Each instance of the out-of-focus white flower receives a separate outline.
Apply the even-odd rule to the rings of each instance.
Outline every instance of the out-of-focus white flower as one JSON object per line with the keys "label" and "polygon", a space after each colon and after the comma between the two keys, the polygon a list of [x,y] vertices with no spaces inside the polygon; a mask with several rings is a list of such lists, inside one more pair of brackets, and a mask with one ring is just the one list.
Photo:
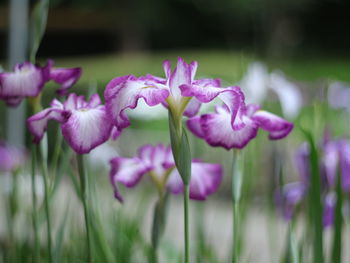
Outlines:
{"label": "out-of-focus white flower", "polygon": [[108,169],[110,165],[109,162],[112,158],[119,155],[116,149],[108,143],[105,143],[101,145],[92,150],[88,156],[89,160],[89,162],[93,168],[98,168],[102,167]]}
{"label": "out-of-focus white flower", "polygon": [[261,104],[265,99],[267,95],[269,89],[274,91],[277,95],[281,104],[282,110],[285,117],[292,119],[296,117],[300,111],[302,104],[302,95],[300,91],[297,86],[293,83],[287,80],[283,73],[280,71],[274,71],[270,74],[269,74],[266,66],[262,63],[258,62],[254,62],[248,66],[247,72],[239,84],[244,91],[246,95],[246,101],[249,103]]}
{"label": "out-of-focus white flower", "polygon": [[[17,185],[18,189],[19,197],[20,200],[31,200],[32,191],[31,174],[21,173],[17,175],[18,177]],[[0,176],[0,190],[6,194],[8,194],[12,192],[14,179],[13,175],[9,173],[5,173]],[[35,178],[36,184],[36,193],[39,198],[42,198],[44,194],[44,187],[43,180],[42,176],[38,175],[37,174]]]}
{"label": "out-of-focus white flower", "polygon": [[350,85],[346,83],[342,82],[334,82],[329,85],[328,96],[328,102],[331,107],[336,108],[344,108],[348,111],[350,111],[350,102],[349,104],[350,98]]}
{"label": "out-of-focus white flower", "polygon": [[259,104],[264,101],[267,94],[267,90],[268,86],[267,83],[269,78],[268,71],[266,67],[263,63],[259,62],[254,62],[249,65],[246,73],[243,78],[239,83],[239,85],[243,90],[246,95],[246,102],[249,104],[253,103],[255,104]]}
{"label": "out-of-focus white flower", "polygon": [[284,75],[281,71],[274,71],[270,74],[269,83],[269,87],[276,93],[279,98],[284,116],[290,119],[294,119],[299,113],[302,106],[302,101],[303,101],[301,92],[295,84],[287,80]]}

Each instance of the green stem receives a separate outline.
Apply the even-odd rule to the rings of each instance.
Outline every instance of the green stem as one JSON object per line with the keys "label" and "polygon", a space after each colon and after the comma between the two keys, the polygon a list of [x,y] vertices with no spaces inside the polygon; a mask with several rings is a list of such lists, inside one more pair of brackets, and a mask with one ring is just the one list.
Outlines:
{"label": "green stem", "polygon": [[57,172],[57,166],[59,158],[61,153],[62,147],[62,141],[63,137],[60,128],[57,129],[56,142],[52,159],[52,170],[54,174],[54,178],[56,178]]}
{"label": "green stem", "polygon": [[81,190],[81,197],[83,205],[86,232],[87,238],[86,236],[87,254],[88,258],[87,262],[90,263],[92,262],[91,250],[90,243],[90,229],[89,216],[87,204],[87,175],[85,169],[84,163],[84,159],[83,155],[79,154],[77,154],[78,168],[80,180]]}
{"label": "green stem", "polygon": [[32,199],[33,211],[32,218],[33,222],[34,240],[34,247],[33,262],[39,262],[40,258],[39,257],[39,240],[38,233],[37,212],[37,205],[36,184],[36,146],[32,143],[31,150],[32,161],[31,164],[31,174],[32,194]]}
{"label": "green stem", "polygon": [[184,186],[184,231],[185,249],[185,263],[189,263],[190,261],[190,256],[189,237],[189,184],[185,185]]}
{"label": "green stem", "polygon": [[240,154],[237,150],[233,152],[232,176],[231,193],[232,191],[232,215],[233,239],[232,246],[233,244],[232,253],[233,253],[232,258],[232,263],[239,263],[239,255],[240,233],[240,209],[239,205],[241,197],[242,179],[242,162]]}
{"label": "green stem", "polygon": [[48,249],[49,263],[53,263],[52,252],[52,246],[51,221],[50,217],[49,198],[49,192],[48,179],[49,181],[48,175],[48,171],[47,160],[45,156],[44,155],[43,147],[40,147],[40,151],[42,168],[42,173],[44,184],[44,201],[45,213],[47,224],[47,241]]}
{"label": "green stem", "polygon": [[334,214],[334,227],[333,238],[332,259],[332,263],[340,263],[341,261],[342,249],[342,226],[343,222],[342,215],[342,207],[343,199],[342,192],[341,179],[341,175],[338,171],[337,177],[336,194],[336,204]]}

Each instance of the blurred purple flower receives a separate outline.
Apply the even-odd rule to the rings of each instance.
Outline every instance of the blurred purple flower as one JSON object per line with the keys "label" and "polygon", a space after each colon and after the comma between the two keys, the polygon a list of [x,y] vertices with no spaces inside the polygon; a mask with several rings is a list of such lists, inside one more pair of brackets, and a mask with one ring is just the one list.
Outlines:
{"label": "blurred purple flower", "polygon": [[7,145],[4,143],[0,142],[0,172],[13,172],[24,165],[26,160],[26,153],[24,149],[20,147],[11,146]]}
{"label": "blurred purple flower", "polygon": [[[336,203],[335,185],[338,172],[340,173],[341,179],[342,190],[346,192],[350,191],[350,141],[343,139],[331,140],[329,133],[326,133],[321,147],[320,175],[323,197],[322,196],[324,207],[323,222],[325,227],[331,226],[333,223],[334,208]],[[284,216],[287,220],[290,220],[295,210],[295,206],[299,203],[306,197],[309,187],[311,178],[309,165],[310,159],[310,152],[308,144],[304,143],[297,149],[296,156],[296,164],[300,177],[300,181],[285,185],[282,190],[277,192],[277,204],[283,212]]]}
{"label": "blurred purple flower", "polygon": [[[175,166],[175,165],[170,147],[165,147],[161,144],[156,146],[146,145],[140,148],[136,157],[129,158],[119,157],[113,158],[111,161],[110,181],[113,186],[115,198],[120,201],[124,201],[118,189],[117,184],[120,183],[128,187],[135,187],[145,174],[148,174],[156,185],[162,189],[166,189],[174,194],[179,194],[183,192],[183,185],[182,180]],[[190,198],[196,200],[205,200],[207,196],[215,192],[218,188],[222,180],[223,172],[221,165],[217,164],[206,163],[196,160],[192,160],[192,172],[190,186]]]}
{"label": "blurred purple flower", "polygon": [[53,68],[53,61],[49,60],[46,66],[42,67],[33,64],[29,62],[20,63],[15,65],[13,72],[0,72],[0,99],[4,100],[9,106],[16,106],[26,97],[37,97],[47,81],[52,80],[61,85],[61,86],[57,91],[60,95],[64,95],[67,89],[71,87],[79,78],[81,74],[81,68],[59,68],[57,69]]}
{"label": "blurred purple flower", "polygon": [[137,107],[138,100],[142,97],[148,106],[153,106],[161,104],[168,108],[175,114],[191,117],[198,113],[201,103],[207,103],[218,97],[224,101],[233,112],[237,112],[238,108],[238,95],[232,87],[224,88],[220,88],[220,80],[216,79],[204,79],[194,80],[198,64],[194,61],[188,65],[182,58],[178,58],[177,67],[171,72],[171,66],[169,61],[164,61],[163,66],[165,73],[165,78],[156,77],[149,74],[138,78],[132,75],[129,75],[115,78],[108,83],[104,94],[108,113],[114,121],[114,124],[120,131],[130,125],[129,119],[125,112],[126,109],[133,109]]}
{"label": "blurred purple flower", "polygon": [[[223,106],[217,106],[215,113],[211,113],[193,117],[188,120],[187,123],[188,128],[198,137],[204,139],[210,146],[220,146],[227,149],[236,148],[242,149],[247,145],[249,141],[256,137],[259,128],[267,131],[271,140],[281,139],[287,136],[293,128],[293,124],[273,114],[266,111],[260,110],[260,106],[253,104],[245,105],[245,99],[243,94],[239,87],[235,87],[231,89],[239,96],[237,112],[233,111],[225,105]],[[237,106],[232,108],[236,109]]]}
{"label": "blurred purple flower", "polygon": [[325,196],[324,203],[323,222],[324,227],[326,228],[332,226],[334,221],[334,212],[336,204],[336,199],[337,197],[335,193],[334,192],[330,192]]}
{"label": "blurred purple flower", "polygon": [[290,183],[283,186],[281,190],[277,191],[276,200],[278,206],[282,212],[283,216],[286,221],[290,221],[292,218],[294,214],[295,207],[303,200],[307,192],[307,187],[301,182],[293,182],[295,183]]}
{"label": "blurred purple flower", "polygon": [[69,95],[67,99],[63,104],[59,101],[55,99],[51,102],[51,107],[44,110],[32,116],[27,120],[27,124],[30,131],[34,136],[34,142],[39,144],[47,128],[48,120],[57,120],[61,125],[62,133],[65,139],[69,144],[77,153],[82,154],[89,153],[94,148],[108,140],[111,135],[112,127],[111,122],[106,113],[105,106],[102,105],[98,94],[91,95],[90,101],[85,101],[83,96],[78,96],[74,93]]}

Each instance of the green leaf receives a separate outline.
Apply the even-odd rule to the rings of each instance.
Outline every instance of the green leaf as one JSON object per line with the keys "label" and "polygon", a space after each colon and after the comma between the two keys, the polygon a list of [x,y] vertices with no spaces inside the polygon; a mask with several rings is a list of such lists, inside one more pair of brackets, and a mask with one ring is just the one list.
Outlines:
{"label": "green leaf", "polygon": [[30,20],[30,33],[29,48],[30,60],[34,63],[39,46],[45,32],[47,21],[49,6],[49,0],[39,0],[35,6],[32,13]]}
{"label": "green leaf", "polygon": [[311,179],[309,197],[310,220],[310,224],[313,228],[313,263],[324,263],[323,246],[323,221],[322,223],[323,215],[323,209],[321,199],[321,181],[320,174],[318,157],[318,153],[311,133],[303,129],[302,131],[308,142],[310,147],[310,157]]}
{"label": "green leaf", "polygon": [[332,254],[332,258],[331,262],[334,263],[339,263],[341,262],[342,242],[342,211],[343,195],[342,190],[341,176],[339,172],[338,172],[337,176],[336,195],[336,203],[334,219],[334,224],[333,243]]}
{"label": "green leaf", "polygon": [[191,177],[191,165],[192,161],[191,158],[191,154],[189,142],[186,130],[182,126],[182,122],[181,117],[175,120],[170,111],[169,112],[169,125],[171,144],[173,154],[176,166],[182,179],[184,184],[187,185],[189,184]]}
{"label": "green leaf", "polygon": [[168,202],[168,192],[167,192],[164,197],[163,199],[159,199],[156,204],[154,210],[153,220],[152,231],[152,246],[157,249],[159,240],[162,235],[164,231],[166,218],[166,210]]}
{"label": "green leaf", "polygon": [[65,228],[67,224],[68,215],[69,207],[69,202],[66,208],[64,217],[60,225],[58,230],[58,234],[55,240],[56,240],[56,246],[54,247],[53,256],[54,262],[57,263],[62,262],[61,254],[62,246],[64,238]]}

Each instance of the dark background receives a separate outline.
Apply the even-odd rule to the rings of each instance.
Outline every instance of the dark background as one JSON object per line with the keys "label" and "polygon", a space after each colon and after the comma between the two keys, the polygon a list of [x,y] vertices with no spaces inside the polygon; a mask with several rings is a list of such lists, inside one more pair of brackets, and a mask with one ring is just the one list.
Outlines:
{"label": "dark background", "polygon": [[[96,54],[115,52],[149,51],[198,48],[207,49],[230,49],[248,51],[263,57],[284,59],[289,57],[313,55],[332,56],[349,56],[350,34],[350,21],[349,17],[350,1],[302,0],[240,0],[236,1],[228,0],[217,1],[213,0],[124,0],[120,1],[104,0],[56,0],[51,2],[48,23],[48,28],[39,51],[39,56],[62,56]],[[0,0],[0,45],[1,59],[5,58],[7,43],[8,7],[8,1]],[[30,1],[32,6],[35,1]]]}

